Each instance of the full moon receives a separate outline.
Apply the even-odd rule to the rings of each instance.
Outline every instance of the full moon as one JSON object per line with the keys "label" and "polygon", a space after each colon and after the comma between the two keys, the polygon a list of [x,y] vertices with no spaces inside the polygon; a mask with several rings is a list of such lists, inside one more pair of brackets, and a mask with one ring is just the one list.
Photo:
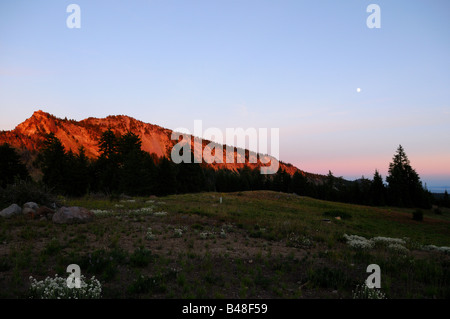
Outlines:
{"label": "full moon", "polygon": [[359,94],[361,92],[361,88],[357,88],[356,90]]}

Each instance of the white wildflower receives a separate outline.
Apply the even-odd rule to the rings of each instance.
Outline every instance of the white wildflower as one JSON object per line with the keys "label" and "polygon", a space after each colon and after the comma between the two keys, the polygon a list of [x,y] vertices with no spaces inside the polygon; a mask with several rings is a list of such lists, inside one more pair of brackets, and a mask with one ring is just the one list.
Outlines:
{"label": "white wildflower", "polygon": [[402,245],[398,243],[390,243],[387,248],[394,251],[404,254],[406,254],[410,251],[407,248]]}
{"label": "white wildflower", "polygon": [[373,242],[361,236],[354,235],[350,235],[344,234],[344,238],[348,241],[347,242],[351,247],[359,249],[368,249],[373,248],[374,244]]}
{"label": "white wildflower", "polygon": [[450,255],[450,247],[448,247],[444,246],[440,247],[433,245],[424,245],[426,246],[422,246],[421,249],[427,251],[435,251]]}
{"label": "white wildflower", "polygon": [[153,215],[156,216],[163,216],[167,215],[167,212],[163,211],[158,211],[160,212],[154,212]]}
{"label": "white wildflower", "polygon": [[378,243],[389,245],[390,244],[394,244],[405,245],[406,243],[406,241],[402,239],[398,238],[380,237],[375,237],[370,240],[377,244]]}
{"label": "white wildflower", "polygon": [[385,294],[378,289],[374,288],[370,288],[365,284],[360,284],[362,285],[357,285],[355,290],[351,292],[353,293],[353,299],[386,299],[386,298]]}
{"label": "white wildflower", "polygon": [[177,237],[182,237],[183,231],[183,230],[179,228],[175,228],[174,231],[174,236]]}

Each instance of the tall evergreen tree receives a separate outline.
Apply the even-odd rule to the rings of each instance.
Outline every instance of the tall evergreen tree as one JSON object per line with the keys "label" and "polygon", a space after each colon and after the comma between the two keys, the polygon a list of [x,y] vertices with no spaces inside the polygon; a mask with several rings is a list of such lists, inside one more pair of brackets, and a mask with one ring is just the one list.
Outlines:
{"label": "tall evergreen tree", "polygon": [[177,164],[177,193],[192,193],[199,192],[205,189],[205,175],[203,170],[199,163],[194,163],[194,153],[192,152],[190,153],[191,158],[190,163],[181,162],[180,164]]}
{"label": "tall evergreen tree", "polygon": [[90,162],[85,153],[85,149],[82,145],[78,150],[78,154],[75,155],[70,152],[67,155],[68,166],[67,171],[69,175],[67,179],[68,179],[68,183],[65,184],[66,191],[71,195],[77,196],[81,196],[87,193],[90,186],[91,179],[90,176]]}
{"label": "tall evergreen tree", "polygon": [[278,169],[277,173],[274,175],[272,185],[272,190],[276,191],[285,192],[289,192],[289,187],[291,183],[291,176],[284,170],[280,166]]}
{"label": "tall evergreen tree", "polygon": [[157,177],[158,182],[157,193],[159,195],[167,195],[176,193],[177,187],[177,178],[176,180],[177,172],[177,168],[175,164],[165,157],[163,157],[160,162],[158,166]]}
{"label": "tall evergreen tree", "polygon": [[100,155],[94,165],[94,171],[95,179],[93,183],[95,189],[108,193],[116,193],[119,189],[119,162],[117,150],[118,148],[118,139],[110,128],[102,133],[98,144]]}
{"label": "tall evergreen tree", "polygon": [[296,171],[292,177],[291,182],[291,191],[297,194],[298,195],[306,195],[307,187],[308,183],[306,177],[298,171]]}
{"label": "tall evergreen tree", "polygon": [[118,160],[120,164],[124,163],[125,159],[129,154],[133,152],[137,153],[141,153],[143,152],[141,148],[142,144],[141,138],[135,134],[131,132],[128,132],[116,139],[116,151],[118,156]]}
{"label": "tall evergreen tree", "polygon": [[25,165],[21,162],[20,158],[15,149],[5,142],[4,144],[0,146],[0,187],[4,187],[8,184],[13,183],[15,178],[18,178],[22,180],[26,180],[30,178],[28,171]]}
{"label": "tall evergreen tree", "polygon": [[377,206],[382,206],[386,204],[386,188],[383,182],[383,180],[381,174],[377,171],[379,170],[375,170],[375,171],[371,185],[370,190],[370,204]]}
{"label": "tall evergreen tree", "polygon": [[389,202],[393,205],[410,207],[412,206],[425,207],[429,206],[428,196],[423,188],[419,176],[415,170],[411,167],[410,162],[402,146],[400,144],[394,157],[389,166],[389,172],[386,178],[388,185],[388,196]]}
{"label": "tall evergreen tree", "polygon": [[440,200],[440,205],[444,207],[449,207],[450,209],[450,200],[449,195],[446,189],[444,193],[444,194],[441,201]]}
{"label": "tall evergreen tree", "polygon": [[109,128],[109,129],[103,132],[100,138],[98,146],[99,146],[99,151],[101,155],[99,156],[109,159],[113,157],[114,157],[117,152],[117,145],[118,143],[117,138],[113,131]]}
{"label": "tall evergreen tree", "polygon": [[64,192],[66,188],[68,168],[67,158],[65,150],[61,142],[53,133],[48,133],[44,141],[44,145],[37,157],[37,162],[41,169],[43,174],[42,181],[47,185],[55,189],[56,192]]}

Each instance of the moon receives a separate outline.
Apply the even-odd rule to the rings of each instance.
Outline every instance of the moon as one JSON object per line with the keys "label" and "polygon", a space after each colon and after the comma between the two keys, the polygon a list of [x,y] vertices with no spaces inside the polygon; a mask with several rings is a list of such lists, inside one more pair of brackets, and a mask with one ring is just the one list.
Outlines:
{"label": "moon", "polygon": [[357,88],[356,90],[359,94],[361,92],[361,88]]}

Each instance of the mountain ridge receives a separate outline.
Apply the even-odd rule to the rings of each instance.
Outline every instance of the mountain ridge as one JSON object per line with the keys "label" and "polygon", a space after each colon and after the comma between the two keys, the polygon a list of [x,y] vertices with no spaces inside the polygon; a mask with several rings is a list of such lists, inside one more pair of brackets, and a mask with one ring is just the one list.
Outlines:
{"label": "mountain ridge", "polygon": [[[87,156],[92,159],[99,156],[98,142],[103,132],[110,129],[116,134],[123,134],[129,131],[139,136],[142,141],[142,150],[160,157],[165,156],[169,158],[172,147],[179,142],[171,139],[172,130],[153,124],[144,122],[126,115],[110,115],[104,118],[89,117],[79,121],[71,119],[62,119],[39,109],[33,113],[31,117],[16,126],[12,131],[0,131],[0,144],[7,143],[16,148],[34,154],[43,146],[46,134],[53,133],[59,139],[66,150],[78,154],[80,146],[84,147]],[[259,160],[255,163],[237,163],[237,148],[234,148],[235,163],[216,163],[208,164],[216,169],[225,168],[236,171],[246,165],[253,169],[264,166]],[[290,164],[279,161],[280,168],[292,176],[297,171],[304,175],[308,174],[310,178],[317,174],[307,173]],[[202,148],[205,149],[211,141],[202,139]],[[194,139],[199,138],[191,136],[191,149],[194,150]],[[245,150],[246,158],[253,153]],[[226,153],[224,149],[224,158]]]}

